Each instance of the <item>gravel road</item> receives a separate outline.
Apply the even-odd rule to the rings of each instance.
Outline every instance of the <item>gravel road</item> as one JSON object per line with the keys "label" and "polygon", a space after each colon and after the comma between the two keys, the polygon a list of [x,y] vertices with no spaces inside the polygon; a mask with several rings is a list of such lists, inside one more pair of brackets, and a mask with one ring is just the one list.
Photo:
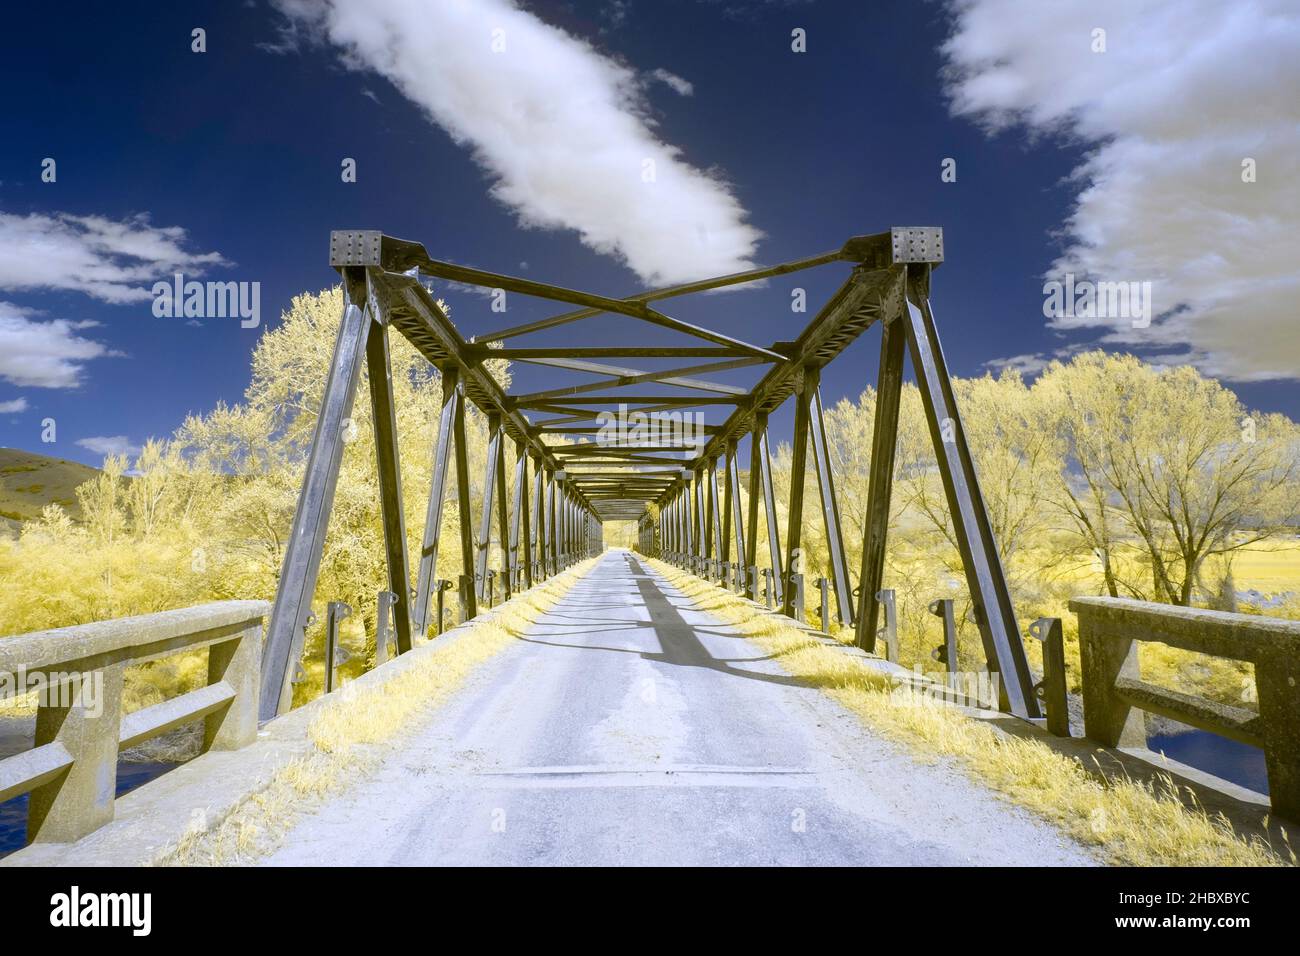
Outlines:
{"label": "gravel road", "polygon": [[697,865],[1090,865],[1096,860],[1057,830],[1005,802],[944,763],[923,763],[863,728],[860,720],[817,690],[797,684],[754,645],[701,611],[627,551],[610,551],[526,636],[486,665],[371,776],[300,820],[283,847],[264,862],[273,865]]}

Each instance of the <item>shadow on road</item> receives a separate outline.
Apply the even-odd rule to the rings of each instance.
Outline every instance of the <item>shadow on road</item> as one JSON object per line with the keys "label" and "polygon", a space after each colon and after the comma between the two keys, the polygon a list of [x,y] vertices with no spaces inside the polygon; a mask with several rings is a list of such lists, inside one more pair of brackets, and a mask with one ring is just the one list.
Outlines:
{"label": "shadow on road", "polygon": [[[594,630],[616,632],[653,628],[661,650],[652,652],[628,648],[549,640],[530,635],[520,635],[519,639],[533,644],[588,650],[632,654],[647,660],[678,666],[708,668],[728,675],[788,686],[817,686],[822,682],[778,674],[764,673],[733,665],[774,660],[774,655],[734,658],[715,658],[700,639],[701,633],[741,641],[744,637],[730,630],[691,625],[664,592],[655,576],[649,572],[630,553],[624,555],[636,587],[635,593],[629,590],[627,604],[643,603],[650,615],[651,621],[633,622],[626,619],[591,618],[575,609],[566,614],[558,608],[546,614],[547,624],[553,624],[556,620],[571,621],[575,633],[588,633]],[[610,604],[608,592],[603,591],[598,602],[588,606],[593,610],[627,605]],[[582,607],[580,591],[575,587],[562,603]]]}

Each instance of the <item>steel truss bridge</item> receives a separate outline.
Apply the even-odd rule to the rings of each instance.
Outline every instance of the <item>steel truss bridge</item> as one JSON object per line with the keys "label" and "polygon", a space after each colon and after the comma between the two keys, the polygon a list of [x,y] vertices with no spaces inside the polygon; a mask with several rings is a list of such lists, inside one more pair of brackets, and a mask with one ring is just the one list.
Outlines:
{"label": "steel truss bridge", "polygon": [[[851,238],[836,250],[783,264],[614,298],[434,260],[422,245],[373,231],[335,231],[330,238],[330,263],[342,276],[345,305],[270,621],[261,670],[260,717],[268,720],[284,707],[292,669],[302,653],[348,422],[363,363],[368,370],[394,637],[398,654],[436,622],[430,606],[447,585],[435,578],[452,459],[459,514],[471,515],[464,408],[472,401],[488,418],[489,442],[479,527],[460,521],[460,596],[464,616],[473,618],[496,586],[488,558],[496,520],[504,590],[507,597],[600,550],[605,520],[638,520],[642,547],[718,583],[757,597],[758,508],[764,509],[774,597],[787,615],[800,613],[803,581],[799,565],[808,457],[812,457],[829,551],[828,579],[840,622],[853,625],[859,646],[875,651],[905,355],[910,354],[989,667],[1001,674],[1002,709],[1035,719],[1040,709],[1003,570],[945,363],[929,298],[933,270],[944,261],[941,228],[896,226],[887,232]],[[881,328],[878,392],[859,585],[852,584],[824,426],[819,382],[822,369],[874,324]],[[852,263],[851,273],[794,341],[759,344],[676,319],[659,305],[672,299],[831,264]],[[407,550],[389,349],[390,330],[402,334],[441,374],[443,396],[423,541],[413,574]],[[422,281],[426,277],[555,301],[567,311],[466,340]],[[520,348],[515,339],[611,313],[682,334],[695,345]],[[602,413],[613,405],[644,416],[722,407],[726,420],[705,427],[706,439],[612,444],[600,440]],[[777,514],[769,454],[768,416],[789,399],[795,402],[792,470],[784,544]],[[503,388],[484,365],[493,358],[597,376],[594,380],[519,394]],[[699,377],[751,365],[766,369],[750,390]],[[681,359],[685,364],[661,371],[607,364],[618,359]],[[742,509],[737,444],[750,437],[747,509]],[[512,451],[515,481],[507,502],[506,461]]]}
{"label": "steel truss bridge", "polygon": [[[332,233],[331,262],[342,276],[344,307],[275,601],[229,600],[0,639],[0,676],[37,674],[64,687],[70,675],[94,675],[102,689],[95,707],[79,697],[40,702],[30,748],[0,758],[0,802],[27,793],[27,846],[0,866],[157,862],[159,850],[194,835],[193,806],[211,807],[221,820],[297,757],[312,753],[311,703],[280,721],[302,653],[353,402],[367,367],[388,579],[377,600],[377,660],[412,650],[415,636],[441,633],[444,595],[457,590],[464,620],[601,550],[604,521],[637,521],[641,550],[756,600],[760,528],[768,541],[763,600],[802,618],[805,474],[814,475],[829,554],[821,584],[823,627],[832,607],[865,651],[876,652],[880,619],[892,617],[891,591],[881,589],[905,360],[910,355],[989,668],[999,674],[1000,709],[1030,720],[1047,710],[1044,740],[1071,736],[1061,619],[1043,617],[1028,628],[1043,644],[1043,681],[1033,681],[940,344],[928,292],[944,251],[939,228],[897,227],[814,257],[615,299],[432,260],[421,245],[365,230]],[[869,737],[818,733],[840,710],[766,656],[736,655],[741,630],[718,622],[633,554],[605,555],[511,649],[477,691],[449,703],[435,729],[416,730],[412,752],[369,775],[364,795],[328,801],[299,825],[284,862],[536,862],[561,845],[561,860],[626,862],[628,848],[677,861],[773,859],[917,862],[919,852],[944,860],[1085,862],[1086,854],[1061,848],[1060,833],[1007,820],[978,789],[966,789],[961,814],[935,814],[913,789],[956,784],[919,763],[910,770],[914,787],[891,788]],[[1071,601],[1078,625],[1085,747],[1060,750],[1090,773],[1168,781],[1171,762],[1144,759],[1147,711],[1264,749],[1273,817],[1295,821],[1300,813],[1300,622],[1086,596]],[[878,386],[860,567],[848,567],[819,389],[820,372],[873,324],[880,327]],[[663,310],[670,299],[835,263],[850,264],[849,274],[795,340],[760,345],[681,321]],[[442,403],[420,553],[408,556],[389,346],[394,329],[441,373]],[[1258,711],[1164,689],[1142,679],[1137,646],[1146,641],[1252,664]],[[425,286],[429,278],[558,301],[566,311],[466,341]],[[202,758],[115,806],[119,751],[200,722]],[[522,348],[516,338],[614,314],[681,334],[693,344]],[[207,653],[207,683],[128,714],[123,695],[127,668],[199,649]],[[1177,777],[1192,809],[1284,842],[1284,829],[1260,818],[1260,804],[1214,788],[1200,775]],[[648,439],[603,433],[611,405],[638,416],[715,411],[701,435]],[[795,403],[787,521],[780,527],[769,454],[769,417],[788,400]],[[486,416],[489,442],[477,528],[472,525],[465,410],[470,401]],[[437,578],[443,509],[453,474],[459,521],[459,582]],[[488,362],[499,358],[541,367],[558,380],[537,392],[503,387]],[[789,840],[791,787],[826,813],[818,840]],[[466,839],[486,809],[517,808],[519,840]],[[327,604],[325,690],[332,690],[340,601]],[[632,688],[661,679],[680,707],[649,706]],[[387,676],[420,667],[452,638],[389,663]],[[750,388],[717,381],[715,373],[751,367],[762,372]],[[950,667],[956,662],[952,600],[940,606]],[[748,495],[742,495],[738,447],[748,439]],[[943,845],[918,847],[911,832],[945,833]],[[881,820],[908,820],[900,841]],[[401,816],[375,818],[373,806],[395,807]],[[357,679],[384,688],[380,668]],[[499,572],[492,569],[493,529],[500,544]]]}

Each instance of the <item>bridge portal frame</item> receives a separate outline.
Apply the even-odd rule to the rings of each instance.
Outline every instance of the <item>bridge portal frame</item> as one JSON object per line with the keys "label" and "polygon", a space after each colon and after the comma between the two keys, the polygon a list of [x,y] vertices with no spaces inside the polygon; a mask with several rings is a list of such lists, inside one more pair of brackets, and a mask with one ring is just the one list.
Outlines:
{"label": "bridge portal frame", "polygon": [[[432,259],[422,245],[365,229],[331,233],[330,263],[342,276],[345,306],[268,631],[259,714],[274,717],[285,701],[291,664],[301,652],[342,454],[343,432],[365,358],[370,386],[387,563],[398,653],[411,649],[412,635],[427,630],[449,465],[455,457],[464,607],[468,618],[491,592],[488,576],[492,521],[496,518],[507,596],[599,550],[602,520],[639,520],[653,503],[659,546],[704,577],[718,577],[733,545],[748,570],[756,564],[759,500],[763,503],[774,599],[787,615],[796,613],[805,465],[812,454],[840,621],[854,627],[858,645],[874,651],[879,614],[905,348],[914,368],[989,668],[1001,674],[1002,708],[1027,719],[1040,717],[1036,690],[941,348],[929,297],[932,271],[943,262],[943,234],[938,227],[895,227],[888,232],[851,238],[837,250],[769,267],[613,298]],[[853,600],[819,388],[821,370],[872,324],[883,326],[878,394],[859,587]],[[652,304],[675,297],[761,280],[836,262],[851,263],[851,274],[795,340],[762,346],[670,317]],[[443,403],[416,587],[410,588],[388,346],[389,328],[398,330],[443,376]],[[464,340],[420,279],[424,276],[562,302],[574,309],[543,319]],[[593,439],[550,445],[546,435],[594,435],[598,407],[639,405],[638,412],[731,405],[726,422],[706,427],[704,444],[607,445]],[[622,315],[688,336],[707,345],[549,348],[511,348],[505,340],[604,314]],[[795,397],[795,459],[783,554],[770,462],[768,415]],[[483,367],[487,359],[504,359],[600,376],[596,381],[511,395]],[[464,401],[470,400],[489,417],[489,450],[477,541],[471,527]],[[758,365],[770,366],[750,390],[697,376]],[[595,362],[618,357],[704,359],[684,366],[654,371]],[[742,516],[737,443],[750,439],[748,509]],[[511,502],[506,502],[505,440],[514,442],[516,482]],[[625,394],[619,390],[647,383],[676,391],[668,394]],[[724,506],[719,508],[716,477],[721,457],[725,479]],[[533,522],[528,522],[528,462],[533,469]],[[756,575],[744,575],[747,597],[756,598]],[[552,418],[531,422],[524,412],[549,413]]]}

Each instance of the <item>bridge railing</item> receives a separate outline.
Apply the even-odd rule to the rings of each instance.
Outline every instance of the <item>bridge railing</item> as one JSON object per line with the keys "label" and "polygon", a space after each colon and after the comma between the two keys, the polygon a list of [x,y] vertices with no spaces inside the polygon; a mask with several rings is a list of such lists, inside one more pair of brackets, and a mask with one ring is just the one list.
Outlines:
{"label": "bridge railing", "polygon": [[[118,752],[201,718],[204,722],[203,750],[234,750],[256,739],[262,622],[270,606],[264,601],[223,601],[187,608],[0,638],[0,699],[38,692],[34,747],[0,760],[0,802],[28,792],[28,842],[72,842],[113,819]],[[122,691],[127,667],[207,646],[208,672],[205,686],[129,714],[122,714]]]}
{"label": "bridge railing", "polygon": [[[1108,747],[1147,747],[1144,710],[1263,749],[1265,755],[1271,803],[1277,814],[1300,820],[1300,621],[1188,608],[1123,599],[1088,597],[1071,600],[1070,607],[1078,616],[1086,736]],[[1137,649],[1142,642],[1156,642],[1184,650],[1254,664],[1254,685],[1243,686],[1243,702],[1256,698],[1258,710],[1226,704],[1169,690],[1142,680]]]}

